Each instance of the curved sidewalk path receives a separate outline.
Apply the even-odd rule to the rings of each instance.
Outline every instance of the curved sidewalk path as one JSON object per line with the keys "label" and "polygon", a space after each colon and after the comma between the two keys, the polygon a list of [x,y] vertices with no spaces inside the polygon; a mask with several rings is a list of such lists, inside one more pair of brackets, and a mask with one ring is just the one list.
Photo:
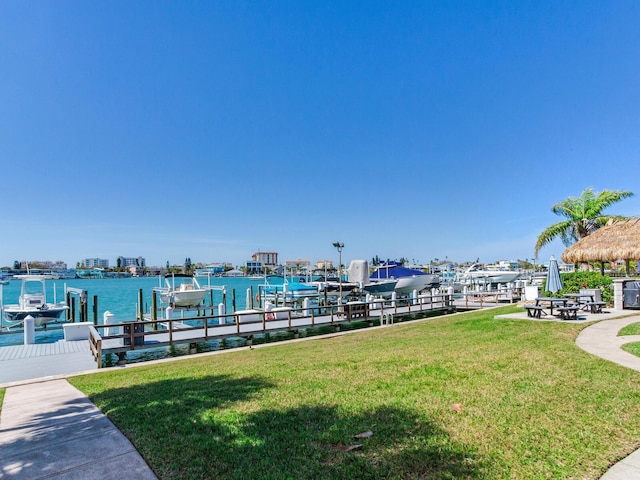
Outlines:
{"label": "curved sidewalk path", "polygon": [[[624,327],[630,324],[640,322],[640,316],[633,316],[623,318],[600,321],[582,330],[576,340],[576,344],[585,351],[602,358],[640,372],[640,357],[628,353],[622,350],[621,346],[627,343],[640,342],[640,335],[625,336],[619,337],[618,332]],[[629,480],[640,479],[640,448],[614,465],[602,476],[600,480]]]}

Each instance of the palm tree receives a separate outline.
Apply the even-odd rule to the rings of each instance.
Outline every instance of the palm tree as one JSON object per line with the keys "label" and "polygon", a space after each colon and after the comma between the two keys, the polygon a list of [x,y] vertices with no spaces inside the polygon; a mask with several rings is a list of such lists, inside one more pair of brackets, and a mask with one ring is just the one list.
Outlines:
{"label": "palm tree", "polygon": [[547,228],[539,235],[535,247],[535,257],[537,258],[540,249],[555,239],[560,237],[564,245],[568,246],[587,236],[595,231],[612,219],[626,219],[627,217],[607,215],[603,215],[602,211],[607,207],[625,198],[633,196],[633,192],[625,191],[611,191],[605,190],[596,194],[591,187],[584,190],[579,197],[571,197],[554,205],[552,209],[553,213],[567,218]]}

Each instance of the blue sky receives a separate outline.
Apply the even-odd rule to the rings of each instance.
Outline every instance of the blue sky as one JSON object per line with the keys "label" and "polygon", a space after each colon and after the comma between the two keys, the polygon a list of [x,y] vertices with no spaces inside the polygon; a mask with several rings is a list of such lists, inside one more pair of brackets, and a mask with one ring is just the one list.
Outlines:
{"label": "blue sky", "polygon": [[[256,251],[278,251],[281,259],[338,259],[332,241],[344,242],[343,260],[404,257],[425,263],[432,259],[493,261],[532,258],[537,234],[558,220],[550,206],[587,188],[631,191],[639,195],[640,131],[640,3],[632,1],[467,1],[364,1],[316,2],[294,1],[80,1],[7,1],[0,2],[0,153],[3,179],[0,265],[12,265],[14,260],[64,260],[71,266],[87,257],[145,256],[148,264],[227,261],[242,265]],[[640,195],[611,206],[607,213],[640,216]],[[542,249],[540,259],[560,255],[564,247],[559,242]]]}

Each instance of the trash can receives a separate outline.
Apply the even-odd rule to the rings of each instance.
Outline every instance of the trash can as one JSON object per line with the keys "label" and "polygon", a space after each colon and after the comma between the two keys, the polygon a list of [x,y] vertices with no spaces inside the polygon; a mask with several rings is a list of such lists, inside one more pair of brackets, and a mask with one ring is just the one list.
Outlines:
{"label": "trash can", "polygon": [[624,299],[623,308],[627,308],[636,309],[640,308],[640,282],[636,281],[629,281],[624,283],[623,293]]}

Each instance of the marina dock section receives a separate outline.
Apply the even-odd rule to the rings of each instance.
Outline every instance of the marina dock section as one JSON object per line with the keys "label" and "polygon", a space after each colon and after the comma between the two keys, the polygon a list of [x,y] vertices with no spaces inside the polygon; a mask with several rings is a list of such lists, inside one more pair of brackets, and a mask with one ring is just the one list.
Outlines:
{"label": "marina dock section", "polygon": [[108,355],[113,360],[109,365],[126,363],[129,357],[136,357],[147,351],[181,345],[187,345],[190,353],[196,353],[198,344],[213,340],[221,342],[227,339],[236,338],[242,340],[238,345],[249,345],[266,336],[284,332],[291,338],[306,336],[306,329],[317,329],[324,333],[383,325],[389,325],[401,321],[441,315],[462,310],[491,307],[503,303],[512,303],[516,297],[503,293],[492,292],[485,294],[476,293],[462,298],[455,298],[450,294],[426,295],[389,302],[377,299],[370,302],[350,302],[339,307],[323,308],[316,307],[307,309],[288,307],[279,307],[269,311],[252,309],[221,315],[211,315],[127,322],[107,325],[94,325],[85,321],[89,339],[73,341],[62,340],[52,343],[10,346],[0,348],[0,385],[32,378],[78,373],[103,367]]}

